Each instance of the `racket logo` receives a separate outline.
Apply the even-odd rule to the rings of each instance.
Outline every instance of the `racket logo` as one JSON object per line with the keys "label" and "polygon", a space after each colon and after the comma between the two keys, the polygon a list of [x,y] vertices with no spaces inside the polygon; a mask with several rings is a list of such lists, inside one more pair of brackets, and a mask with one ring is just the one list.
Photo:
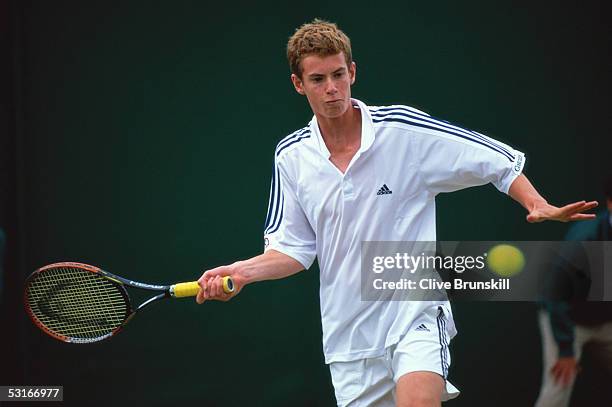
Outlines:
{"label": "racket logo", "polygon": [[38,308],[43,315],[50,319],[60,323],[76,325],[82,328],[91,327],[95,327],[104,329],[112,326],[105,318],[100,319],[74,318],[75,309],[66,309],[67,303],[62,300],[62,292],[66,292],[69,294],[68,290],[72,284],[68,283],[62,283],[49,289],[41,299],[37,301]]}

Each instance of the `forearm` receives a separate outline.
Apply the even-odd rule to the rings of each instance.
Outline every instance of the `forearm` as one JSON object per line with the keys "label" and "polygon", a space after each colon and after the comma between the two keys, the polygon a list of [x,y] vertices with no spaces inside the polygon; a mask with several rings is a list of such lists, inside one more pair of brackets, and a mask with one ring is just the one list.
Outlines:
{"label": "forearm", "polygon": [[508,192],[511,197],[522,205],[527,211],[531,211],[539,204],[547,204],[547,202],[538,192],[524,174],[520,174],[512,183]]}
{"label": "forearm", "polygon": [[567,357],[574,356],[574,352],[573,345],[575,337],[575,326],[569,315],[569,304],[565,302],[548,302],[545,305],[549,315],[553,337],[558,347],[558,357]]}
{"label": "forearm", "polygon": [[509,189],[508,193],[511,197],[522,205],[528,212],[526,220],[531,223],[535,223],[548,220],[552,220],[564,222],[573,221],[594,219],[596,214],[582,213],[598,206],[597,201],[578,201],[559,208],[550,204],[542,197],[525,176],[521,174],[514,180]]}
{"label": "forearm", "polygon": [[303,265],[291,257],[282,253],[272,249],[267,251],[263,254],[243,261],[236,262],[232,266],[236,268],[236,273],[242,277],[245,285],[253,282],[278,279],[284,278],[297,273],[304,269]]}
{"label": "forearm", "polygon": [[[239,293],[245,285],[258,281],[277,279],[287,277],[300,271],[304,268],[301,263],[289,256],[274,250],[269,250],[263,254],[243,261],[239,261],[229,265],[216,267],[203,273],[198,282],[201,289],[198,293],[196,300],[200,304],[206,300],[213,299],[226,301]],[[232,278],[234,286],[234,290],[231,294],[224,291],[223,278],[228,276]]]}

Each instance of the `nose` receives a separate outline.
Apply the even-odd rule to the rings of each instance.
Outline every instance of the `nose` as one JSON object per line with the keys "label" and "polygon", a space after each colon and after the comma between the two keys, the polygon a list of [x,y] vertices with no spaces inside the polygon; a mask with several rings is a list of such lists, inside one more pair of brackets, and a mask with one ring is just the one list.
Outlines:
{"label": "nose", "polygon": [[326,82],[326,93],[331,95],[337,93],[338,90],[332,78],[329,78]]}

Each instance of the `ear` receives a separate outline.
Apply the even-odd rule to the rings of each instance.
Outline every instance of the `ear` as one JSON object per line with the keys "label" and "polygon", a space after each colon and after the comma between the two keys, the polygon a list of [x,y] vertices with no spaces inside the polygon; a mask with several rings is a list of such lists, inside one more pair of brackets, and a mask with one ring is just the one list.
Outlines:
{"label": "ear", "polygon": [[296,91],[298,93],[302,95],[306,95],[305,94],[303,87],[303,83],[301,79],[295,74],[291,74],[291,80]]}
{"label": "ear", "polygon": [[351,80],[351,84],[352,86],[355,82],[356,78],[356,63],[353,61],[350,66],[349,69],[349,73]]}

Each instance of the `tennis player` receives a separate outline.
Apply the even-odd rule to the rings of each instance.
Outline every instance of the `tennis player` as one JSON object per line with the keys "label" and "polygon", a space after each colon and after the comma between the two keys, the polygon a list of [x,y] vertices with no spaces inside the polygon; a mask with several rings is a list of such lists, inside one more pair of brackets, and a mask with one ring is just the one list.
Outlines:
{"label": "tennis player", "polygon": [[596,206],[596,202],[581,201],[560,208],[549,204],[534,188],[522,172],[525,161],[523,153],[481,134],[439,120],[411,107],[399,105],[375,108],[351,97],[351,87],[356,81],[356,65],[352,58],[350,39],[334,24],[317,19],[300,27],[289,40],[287,50],[292,84],[297,92],[306,97],[314,115],[307,125],[284,138],[277,144],[264,237],[265,249],[262,255],[206,271],[199,280],[200,290],[197,301],[230,299],[222,290],[221,276],[232,276],[236,286],[235,296],[245,285],[258,281],[283,278],[309,268],[317,257],[320,269],[320,300],[325,360],[329,365],[337,402],[341,406],[435,406],[457,395],[459,391],[446,379],[450,363],[449,340],[456,334],[450,304],[446,301],[360,301],[360,248],[363,241],[436,241],[435,198],[437,194],[490,183],[502,192],[508,194],[527,209],[527,222],[564,221],[591,219],[594,215],[581,213]]}

